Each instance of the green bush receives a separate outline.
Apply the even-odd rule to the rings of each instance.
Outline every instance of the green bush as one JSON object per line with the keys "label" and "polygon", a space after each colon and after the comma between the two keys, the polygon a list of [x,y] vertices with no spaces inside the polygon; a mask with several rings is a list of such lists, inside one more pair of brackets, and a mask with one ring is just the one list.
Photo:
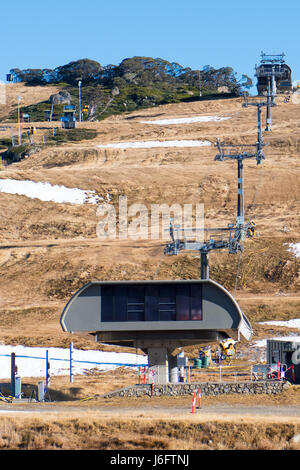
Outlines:
{"label": "green bush", "polygon": [[50,142],[56,143],[73,142],[77,142],[83,140],[88,140],[93,139],[97,136],[97,131],[93,129],[76,128],[74,129],[62,129],[56,130],[55,135],[51,132],[46,135],[45,140],[46,143]]}
{"label": "green bush", "polygon": [[6,164],[11,164],[17,162],[21,160],[26,156],[24,155],[28,155],[33,151],[32,146],[25,144],[12,147],[14,146],[9,146],[9,147],[6,152],[2,153],[2,159],[8,163]]}

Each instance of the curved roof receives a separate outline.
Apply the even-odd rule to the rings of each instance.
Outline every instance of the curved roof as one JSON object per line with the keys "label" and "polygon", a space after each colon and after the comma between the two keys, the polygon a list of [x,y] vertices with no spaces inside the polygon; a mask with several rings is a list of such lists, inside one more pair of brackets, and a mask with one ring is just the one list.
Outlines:
{"label": "curved roof", "polygon": [[[233,297],[224,287],[212,280],[151,281],[97,281],[86,284],[73,295],[62,312],[60,322],[63,330],[67,332],[88,332],[99,335],[101,340],[134,342],[137,336],[150,338],[156,336],[163,338],[171,338],[187,344],[196,344],[201,339],[217,337],[231,337],[240,339],[240,334],[248,341],[252,335],[252,329],[248,320]],[[132,295],[139,295],[139,298],[133,298]]]}

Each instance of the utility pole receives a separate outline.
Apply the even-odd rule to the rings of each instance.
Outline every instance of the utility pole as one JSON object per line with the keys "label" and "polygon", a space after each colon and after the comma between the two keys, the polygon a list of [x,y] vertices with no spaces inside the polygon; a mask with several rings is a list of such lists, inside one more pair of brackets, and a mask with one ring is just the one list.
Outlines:
{"label": "utility pole", "polygon": [[54,102],[52,99],[51,108],[50,117],[50,121],[51,123],[53,119],[54,107]]}
{"label": "utility pole", "polygon": [[275,67],[273,64],[272,69],[272,78],[271,95],[271,104],[274,105],[275,103],[275,98],[277,89],[276,85],[275,72]]}
{"label": "utility pole", "polygon": [[199,96],[202,97],[201,84],[201,74],[200,70],[198,71],[199,77]]}
{"label": "utility pole", "polygon": [[21,116],[20,105],[21,97],[19,96],[17,97],[18,101],[18,119],[19,135],[19,145],[22,145],[22,141],[21,126]]}
{"label": "utility pole", "polygon": [[78,83],[79,91],[79,119],[80,123],[82,119],[81,113],[82,115],[81,110],[81,87],[82,83],[79,79]]}

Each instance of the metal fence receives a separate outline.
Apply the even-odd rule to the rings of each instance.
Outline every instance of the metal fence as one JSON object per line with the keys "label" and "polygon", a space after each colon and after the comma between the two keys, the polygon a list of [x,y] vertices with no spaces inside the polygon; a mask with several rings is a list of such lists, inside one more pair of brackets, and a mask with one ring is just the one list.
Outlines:
{"label": "metal fence", "polygon": [[74,379],[74,364],[84,364],[96,366],[103,366],[126,367],[134,368],[147,367],[147,364],[138,364],[122,362],[113,362],[95,361],[78,359],[74,359],[74,351],[72,343],[69,350],[69,358],[62,358],[52,357],[50,358],[48,349],[44,357],[40,356],[33,356],[21,354],[17,354],[14,352],[6,354],[0,354],[0,357],[6,357],[10,359],[10,365],[11,379],[18,375],[18,367],[16,363],[17,359],[23,359],[45,361],[44,371],[46,380],[46,384],[49,385],[51,376],[51,362],[56,361],[65,363],[68,365],[70,380],[72,383]]}

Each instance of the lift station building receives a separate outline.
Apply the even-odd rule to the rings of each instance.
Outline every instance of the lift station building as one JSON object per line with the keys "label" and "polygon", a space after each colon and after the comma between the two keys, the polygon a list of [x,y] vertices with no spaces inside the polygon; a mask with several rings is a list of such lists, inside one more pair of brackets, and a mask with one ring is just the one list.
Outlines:
{"label": "lift station building", "polygon": [[276,84],[276,89],[278,93],[291,92],[292,90],[292,71],[290,67],[286,64],[284,58],[284,54],[274,55],[270,55],[262,53],[261,56],[261,61],[259,65],[255,67],[255,74],[257,78],[257,90],[259,95],[266,94],[268,91],[268,79],[274,79]]}
{"label": "lift station building", "polygon": [[174,382],[174,369],[177,369],[176,351],[183,346],[215,343],[227,338],[251,340],[252,332],[251,325],[230,293],[223,287],[211,279],[174,281],[98,281],[89,283],[78,290],[67,303],[62,313],[60,321],[63,331],[75,333],[86,332],[95,336],[97,341],[109,344],[138,348],[148,355],[148,366],[158,369],[157,383]]}
{"label": "lift station building", "polygon": [[300,383],[300,338],[295,340],[273,339],[267,339],[267,362],[269,365],[276,364],[281,364],[284,369],[286,379],[298,384]]}

